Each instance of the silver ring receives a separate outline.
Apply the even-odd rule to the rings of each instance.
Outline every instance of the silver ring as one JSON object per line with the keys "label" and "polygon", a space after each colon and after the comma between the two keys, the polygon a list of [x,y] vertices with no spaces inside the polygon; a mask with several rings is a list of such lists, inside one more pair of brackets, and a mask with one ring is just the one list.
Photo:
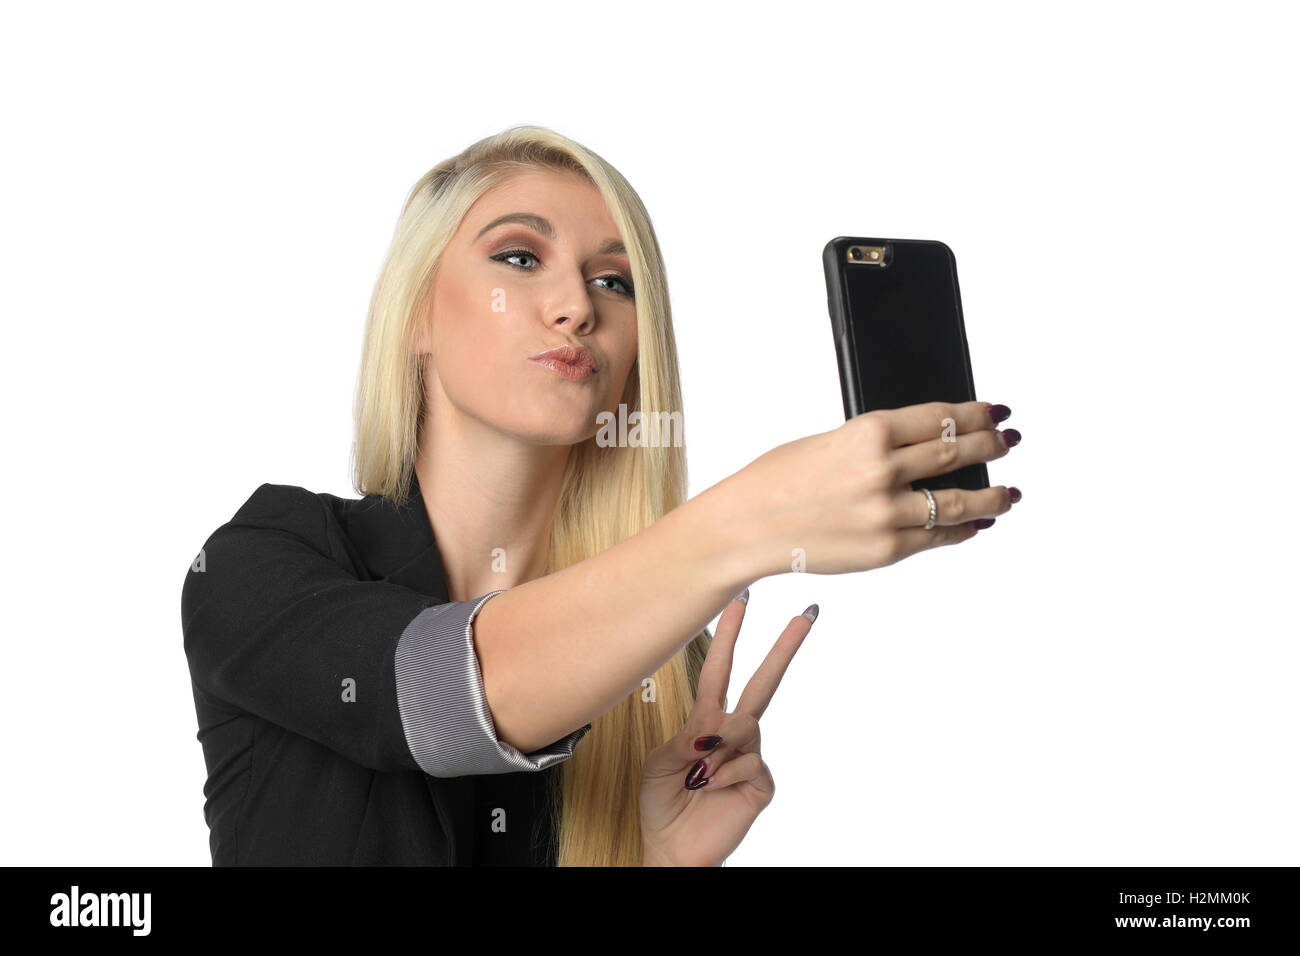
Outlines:
{"label": "silver ring", "polygon": [[930,490],[923,488],[920,489],[927,497],[929,508],[929,516],[928,521],[924,527],[924,530],[930,530],[934,527],[937,516],[937,506],[933,495]]}

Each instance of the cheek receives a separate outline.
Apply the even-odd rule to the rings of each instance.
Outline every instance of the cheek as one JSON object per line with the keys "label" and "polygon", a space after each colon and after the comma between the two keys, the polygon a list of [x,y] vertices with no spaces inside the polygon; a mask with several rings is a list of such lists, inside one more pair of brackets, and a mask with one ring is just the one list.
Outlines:
{"label": "cheek", "polygon": [[470,289],[458,289],[455,294],[443,296],[438,300],[433,339],[438,376],[447,394],[459,405],[483,409],[503,390],[499,384],[511,374],[508,346],[512,339],[505,325],[507,320],[502,313],[492,311],[490,294],[477,295]]}
{"label": "cheek", "polygon": [[625,352],[619,361],[617,373],[608,387],[611,393],[610,400],[616,404],[622,399],[635,384],[633,380],[635,376],[634,371],[637,355],[634,339],[630,351]]}

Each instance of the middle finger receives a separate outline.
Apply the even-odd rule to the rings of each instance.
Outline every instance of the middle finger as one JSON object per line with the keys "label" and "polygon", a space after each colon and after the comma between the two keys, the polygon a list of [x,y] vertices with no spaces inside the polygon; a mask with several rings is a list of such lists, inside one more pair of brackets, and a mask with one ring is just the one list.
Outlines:
{"label": "middle finger", "polygon": [[894,449],[888,455],[898,466],[898,480],[900,485],[921,479],[945,474],[970,464],[986,462],[1002,457],[1009,452],[1009,439],[1019,440],[1019,432],[1014,429],[1000,430],[994,429],[961,434],[950,440],[941,437]]}
{"label": "middle finger", "polygon": [[803,613],[792,619],[747,684],[735,712],[748,714],[757,719],[761,717],[769,704],[790,662],[810,630],[817,614],[817,605],[812,605]]}

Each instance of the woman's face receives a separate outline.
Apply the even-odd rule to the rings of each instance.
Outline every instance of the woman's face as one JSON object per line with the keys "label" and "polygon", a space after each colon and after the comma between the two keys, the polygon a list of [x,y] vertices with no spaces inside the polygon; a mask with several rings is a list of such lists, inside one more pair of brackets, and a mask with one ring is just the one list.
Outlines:
{"label": "woman's face", "polygon": [[[537,169],[521,173],[484,194],[467,212],[435,270],[431,310],[419,347],[424,353],[425,377],[434,420],[442,418],[450,404],[461,413],[520,439],[543,444],[573,444],[597,434],[599,411],[616,412],[637,354],[637,332],[630,266],[613,221],[598,191],[575,173]],[[596,371],[585,376],[564,364],[558,371],[531,358],[559,346],[571,346],[588,351]]]}

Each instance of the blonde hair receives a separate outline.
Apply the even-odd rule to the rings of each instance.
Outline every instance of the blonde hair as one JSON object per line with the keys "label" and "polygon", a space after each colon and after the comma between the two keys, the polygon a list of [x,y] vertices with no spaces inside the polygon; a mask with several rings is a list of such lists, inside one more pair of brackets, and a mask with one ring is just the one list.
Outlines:
{"label": "blonde hair", "polygon": [[[424,385],[421,359],[413,350],[415,328],[428,307],[433,275],[445,247],[475,200],[519,171],[538,169],[566,170],[581,175],[601,193],[628,253],[635,296],[639,351],[623,397],[628,412],[643,411],[643,421],[682,410],[678,365],[664,265],[650,219],[637,193],[615,168],[585,147],[548,128],[524,124],[485,138],[429,170],[409,192],[370,301],[355,407],[354,484],[360,495],[379,494],[400,504],[416,460],[424,417]],[[558,866],[639,865],[643,863],[638,802],[644,756],[685,726],[711,635],[705,628],[653,675],[653,699],[644,702],[639,689],[596,719],[570,759],[557,766],[552,794]],[[571,447],[552,531],[548,574],[590,557],[639,532],[684,501],[687,489],[685,447],[667,441],[627,447],[601,447],[594,437]]]}

